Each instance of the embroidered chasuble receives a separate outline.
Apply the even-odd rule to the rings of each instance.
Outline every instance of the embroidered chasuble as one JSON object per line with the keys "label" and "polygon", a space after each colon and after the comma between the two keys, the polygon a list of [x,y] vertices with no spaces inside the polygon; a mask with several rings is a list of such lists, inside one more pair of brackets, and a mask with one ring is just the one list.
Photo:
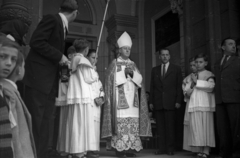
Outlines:
{"label": "embroidered chasuble", "polygon": [[[148,115],[148,108],[145,93],[145,89],[142,83],[142,77],[134,62],[130,60],[124,61],[118,58],[117,61],[115,60],[111,63],[107,71],[105,79],[105,94],[106,100],[103,109],[102,138],[112,138],[112,147],[116,148],[119,151],[134,149],[138,151],[142,148],[140,137],[148,137],[152,136],[151,129],[151,124]],[[132,128],[135,132],[126,134],[122,132],[123,128]],[[129,67],[133,70],[132,76],[126,73],[124,68]],[[123,137],[132,137],[134,138],[132,142],[124,142]],[[120,141],[123,145],[122,146],[116,143]]]}

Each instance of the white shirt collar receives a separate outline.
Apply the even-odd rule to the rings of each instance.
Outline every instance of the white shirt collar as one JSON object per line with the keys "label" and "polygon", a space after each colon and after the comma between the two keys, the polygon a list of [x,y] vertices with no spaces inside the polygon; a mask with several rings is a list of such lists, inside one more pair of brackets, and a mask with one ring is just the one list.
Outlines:
{"label": "white shirt collar", "polygon": [[11,40],[14,41],[15,41],[15,39],[12,35],[8,34],[6,37]]}
{"label": "white shirt collar", "polygon": [[[166,70],[168,68],[170,63],[168,61],[165,65]],[[164,64],[162,62],[162,68]]]}
{"label": "white shirt collar", "polygon": [[13,81],[12,81],[8,79],[4,79],[14,86],[14,88],[18,89],[17,88],[16,82],[15,84]]}
{"label": "white shirt collar", "polygon": [[67,30],[68,32],[68,21],[65,15],[61,13],[59,13],[60,16],[62,20],[64,28],[64,30],[66,26]]}
{"label": "white shirt collar", "polygon": [[126,62],[127,63],[132,61],[129,59],[129,58],[125,60],[120,56],[118,58],[119,61]]}

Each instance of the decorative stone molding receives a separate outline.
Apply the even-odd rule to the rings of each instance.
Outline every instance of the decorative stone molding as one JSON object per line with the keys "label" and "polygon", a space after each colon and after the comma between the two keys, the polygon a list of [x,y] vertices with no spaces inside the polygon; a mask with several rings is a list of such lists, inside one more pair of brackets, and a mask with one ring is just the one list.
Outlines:
{"label": "decorative stone molding", "polygon": [[171,9],[173,13],[178,13],[179,15],[183,13],[183,0],[169,0],[171,4]]}
{"label": "decorative stone molding", "polygon": [[127,27],[137,28],[138,22],[138,18],[133,16],[123,15],[119,14],[115,14],[107,20],[105,24],[108,30],[109,33],[110,31],[118,26],[122,26]]}
{"label": "decorative stone molding", "polygon": [[8,1],[2,3],[4,4],[1,6],[0,13],[0,25],[1,25],[5,22],[14,19],[19,19],[23,21],[26,25],[30,26],[32,21],[27,8],[22,4],[15,2],[6,2]]}

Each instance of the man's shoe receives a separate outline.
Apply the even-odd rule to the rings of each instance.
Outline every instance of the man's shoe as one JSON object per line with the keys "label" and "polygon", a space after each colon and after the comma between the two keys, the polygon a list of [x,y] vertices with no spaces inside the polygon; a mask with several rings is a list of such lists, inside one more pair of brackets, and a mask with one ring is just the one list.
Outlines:
{"label": "man's shoe", "polygon": [[158,155],[166,154],[166,152],[162,151],[158,151],[160,150],[157,151],[153,154]]}
{"label": "man's shoe", "polygon": [[126,153],[126,156],[129,157],[136,157],[136,154],[134,153]]}
{"label": "man's shoe", "polygon": [[116,156],[122,158],[123,158],[127,157],[125,153],[126,152],[120,152],[116,151]]}
{"label": "man's shoe", "polygon": [[170,155],[174,155],[174,152],[172,151],[170,151],[166,154]]}

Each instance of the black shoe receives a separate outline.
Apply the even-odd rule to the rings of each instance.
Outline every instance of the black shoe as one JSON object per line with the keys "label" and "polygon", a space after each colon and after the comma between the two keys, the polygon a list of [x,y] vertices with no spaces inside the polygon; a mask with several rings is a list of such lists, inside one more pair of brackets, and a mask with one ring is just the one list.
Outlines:
{"label": "black shoe", "polygon": [[125,155],[128,157],[136,157],[136,154],[132,153],[126,153]]}
{"label": "black shoe", "polygon": [[174,155],[174,152],[172,151],[170,151],[166,154],[170,155]]}
{"label": "black shoe", "polygon": [[122,158],[126,158],[127,157],[125,152],[120,152],[116,151],[116,156]]}
{"label": "black shoe", "polygon": [[157,151],[153,154],[158,155],[166,154],[166,152],[162,151],[158,151],[160,150]]}
{"label": "black shoe", "polygon": [[98,158],[99,156],[99,154],[98,154],[93,151],[88,151],[86,156],[89,158]]}

